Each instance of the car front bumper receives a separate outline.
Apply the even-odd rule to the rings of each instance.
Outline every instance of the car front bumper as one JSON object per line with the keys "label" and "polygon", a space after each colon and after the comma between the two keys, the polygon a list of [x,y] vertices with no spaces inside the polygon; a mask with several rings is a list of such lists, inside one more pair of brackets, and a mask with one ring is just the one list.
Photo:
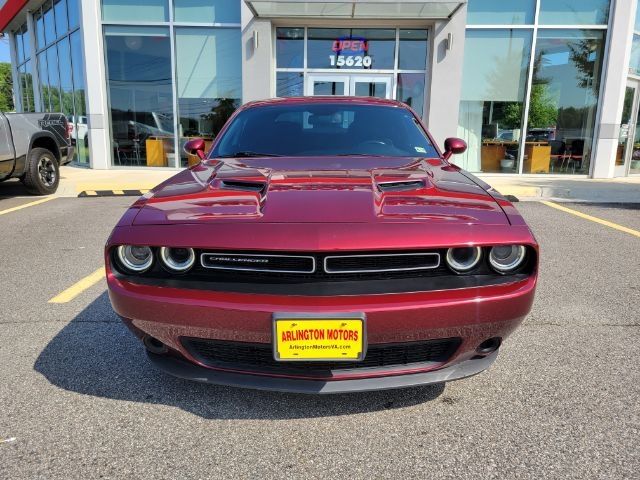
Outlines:
{"label": "car front bumper", "polygon": [[[140,338],[153,337],[167,346],[171,351],[167,356],[150,355],[155,364],[177,376],[202,381],[247,387],[324,393],[393,388],[458,379],[478,373],[494,362],[497,353],[482,357],[478,356],[478,346],[487,339],[497,337],[504,339],[520,324],[531,308],[536,284],[535,274],[520,282],[466,289],[379,295],[318,297],[243,294],[159,287],[130,283],[108,271],[109,294],[114,309]],[[274,374],[238,368],[221,368],[200,362],[184,346],[181,339],[185,337],[271,345],[273,315],[301,312],[330,316],[348,312],[365,314],[368,344],[387,344],[451,338],[460,338],[460,345],[447,361],[436,364],[407,364],[384,368],[336,370],[328,377],[321,378],[287,374]]]}

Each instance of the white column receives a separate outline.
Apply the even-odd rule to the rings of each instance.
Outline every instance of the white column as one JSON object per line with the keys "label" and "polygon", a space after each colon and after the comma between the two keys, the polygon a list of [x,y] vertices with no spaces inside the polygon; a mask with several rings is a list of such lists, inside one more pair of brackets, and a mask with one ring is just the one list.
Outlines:
{"label": "white column", "polygon": [[272,27],[270,20],[256,19],[246,4],[242,1],[241,19],[242,27],[242,80],[243,102],[270,98],[275,96]]}
{"label": "white column", "polygon": [[435,23],[431,42],[430,83],[427,87],[428,99],[425,108],[425,117],[428,128],[438,144],[442,147],[446,138],[456,136],[458,128],[458,119],[461,94],[467,9],[465,4],[454,15],[449,21],[440,21]]}
{"label": "white column", "polygon": [[89,133],[90,153],[90,167],[96,169],[108,169],[111,164],[111,153],[110,130],[106,85],[106,72],[101,21],[100,1],[91,0],[81,0],[81,32],[82,36],[86,103]]}
{"label": "white column", "polygon": [[610,178],[614,176],[615,166],[615,159],[618,146],[619,133],[628,73],[637,2],[636,0],[613,0],[611,11],[612,17],[610,23],[608,51],[605,55],[603,83],[598,128],[598,136],[593,158],[592,178]]}

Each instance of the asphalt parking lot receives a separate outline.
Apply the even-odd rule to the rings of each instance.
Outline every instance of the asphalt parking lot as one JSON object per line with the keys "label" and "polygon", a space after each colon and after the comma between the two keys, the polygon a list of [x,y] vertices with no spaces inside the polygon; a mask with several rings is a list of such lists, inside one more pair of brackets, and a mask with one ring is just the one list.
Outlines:
{"label": "asphalt parking lot", "polygon": [[[48,302],[102,266],[102,248],[111,229],[133,198],[58,198],[21,209],[35,198],[0,197],[0,478],[287,478],[638,478],[640,463],[640,236],[539,203],[517,203],[542,247],[540,284],[534,309],[521,328],[505,343],[495,366],[481,375],[451,384],[396,391],[320,397],[260,392],[191,383],[170,377],[150,366],[141,347],[111,310],[103,279],[85,290],[82,283],[73,292],[78,295],[61,304]],[[569,205],[570,209],[640,232],[640,205]]]}

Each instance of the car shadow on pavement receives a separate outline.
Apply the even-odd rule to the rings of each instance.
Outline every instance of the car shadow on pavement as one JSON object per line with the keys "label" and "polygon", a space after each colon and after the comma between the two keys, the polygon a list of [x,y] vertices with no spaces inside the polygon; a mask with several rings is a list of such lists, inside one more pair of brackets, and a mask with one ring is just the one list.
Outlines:
{"label": "car shadow on pavement", "polygon": [[215,419],[289,419],[345,415],[401,408],[423,403],[438,398],[444,390],[444,384],[440,384],[397,390],[330,395],[310,395],[260,391],[204,384],[175,378],[156,369],[148,360],[141,344],[120,321],[112,309],[105,291],[69,323],[49,342],[37,359],[34,368],[54,385],[72,392],[117,400],[174,406],[204,418]]}
{"label": "car shadow on pavement", "polygon": [[[9,198],[27,196],[32,196],[27,190],[25,186],[19,180],[15,179],[10,179],[0,183],[0,200]],[[36,195],[34,198],[35,199],[39,198]]]}

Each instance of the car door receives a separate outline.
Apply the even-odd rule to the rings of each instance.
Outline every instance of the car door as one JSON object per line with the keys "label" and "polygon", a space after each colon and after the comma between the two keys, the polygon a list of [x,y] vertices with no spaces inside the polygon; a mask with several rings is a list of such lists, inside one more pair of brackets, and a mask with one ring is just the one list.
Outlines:
{"label": "car door", "polygon": [[3,178],[10,174],[13,170],[15,157],[14,148],[9,123],[7,117],[2,113],[0,113],[0,178]]}

